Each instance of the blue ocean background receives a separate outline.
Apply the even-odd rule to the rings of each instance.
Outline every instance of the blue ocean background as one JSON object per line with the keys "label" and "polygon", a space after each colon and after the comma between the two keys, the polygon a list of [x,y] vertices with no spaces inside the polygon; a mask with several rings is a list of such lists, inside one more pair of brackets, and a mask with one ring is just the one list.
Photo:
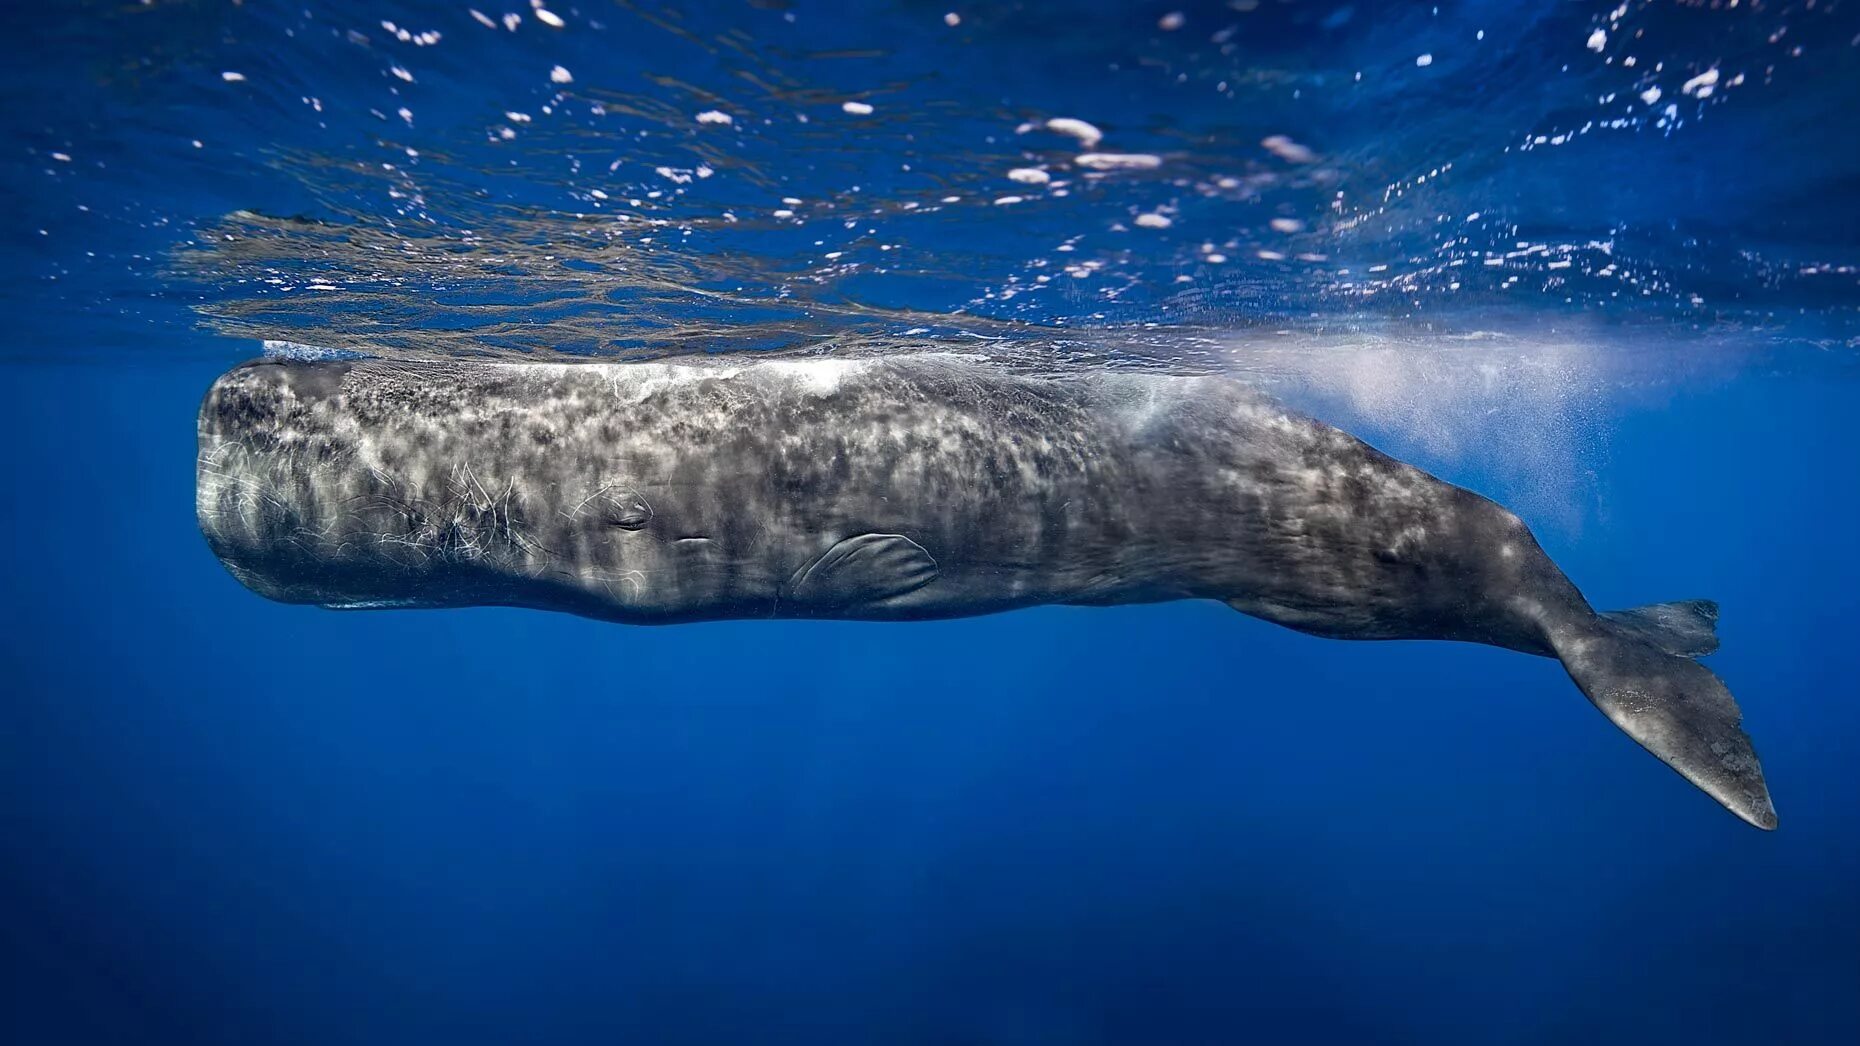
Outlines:
{"label": "blue ocean background", "polygon": [[[18,7],[5,39],[0,388],[6,563],[0,627],[0,1037],[7,1043],[1846,1043],[1860,1040],[1860,497],[1852,426],[1860,412],[1860,8],[1838,2],[1005,4],[284,3],[181,0]],[[806,351],[918,339],[1058,367],[1230,369],[1438,474],[1513,505],[1598,607],[1707,596],[1724,605],[1715,669],[1739,697],[1781,814],[1770,835],[1741,824],[1610,727],[1553,663],[1478,646],[1319,641],[1201,603],[1041,610],[918,625],[742,622],[636,629],[520,610],[330,612],[263,601],[218,566],[194,523],[195,409],[214,377],[274,341],[394,357],[593,358]],[[1090,120],[1108,152],[1158,164],[1093,169],[1053,118]]]}

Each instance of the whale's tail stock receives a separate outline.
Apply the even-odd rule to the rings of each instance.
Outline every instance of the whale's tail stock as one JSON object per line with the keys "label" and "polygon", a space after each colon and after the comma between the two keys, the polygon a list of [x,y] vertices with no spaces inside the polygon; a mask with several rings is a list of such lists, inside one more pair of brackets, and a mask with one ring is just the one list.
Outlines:
{"label": "whale's tail stock", "polygon": [[1741,712],[1727,688],[1710,670],[1690,659],[1715,651],[1717,605],[1706,600],[1654,605],[1597,615],[1581,625],[1552,632],[1551,646],[1573,680],[1597,708],[1638,743],[1749,824],[1768,830],[1776,827],[1777,818],[1752,741],[1740,726]]}

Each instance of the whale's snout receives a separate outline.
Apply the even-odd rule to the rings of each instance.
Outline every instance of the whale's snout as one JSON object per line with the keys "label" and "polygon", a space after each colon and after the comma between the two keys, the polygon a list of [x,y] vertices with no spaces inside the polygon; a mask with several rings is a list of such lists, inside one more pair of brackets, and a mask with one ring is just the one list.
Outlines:
{"label": "whale's snout", "polygon": [[234,578],[257,594],[280,602],[321,604],[400,601],[415,578],[396,577],[394,572],[353,569],[365,560],[349,537],[356,529],[358,507],[364,503],[353,487],[354,454],[336,416],[342,381],[351,365],[344,362],[312,363],[263,360],[242,365],[221,376],[206,393],[199,413],[196,482],[196,520],[210,549]]}
{"label": "whale's snout", "polygon": [[[516,475],[499,476],[467,414],[469,405],[435,401],[431,387],[378,373],[366,394],[356,394],[346,383],[355,365],[346,361],[265,360],[235,368],[216,381],[204,398],[198,420],[196,519],[211,550],[233,576],[251,590],[273,600],[344,608],[471,605],[512,601],[555,565],[555,556],[536,531],[554,516]],[[632,526],[636,515],[622,515],[614,526]]]}

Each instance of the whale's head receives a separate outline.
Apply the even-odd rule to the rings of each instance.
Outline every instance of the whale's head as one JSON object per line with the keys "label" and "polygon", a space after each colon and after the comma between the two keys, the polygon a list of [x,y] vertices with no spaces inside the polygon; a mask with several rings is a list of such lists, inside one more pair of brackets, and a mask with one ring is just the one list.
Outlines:
{"label": "whale's head", "polygon": [[356,363],[265,360],[240,366],[215,381],[199,411],[198,523],[212,551],[238,581],[269,599],[339,608],[449,607],[491,604],[545,606],[605,616],[614,587],[652,546],[619,538],[648,527],[654,511],[645,498],[622,483],[603,482],[550,437],[552,419],[499,410],[499,390],[481,381],[435,381],[430,367],[417,376],[374,364],[364,384],[350,380]]}
{"label": "whale's head", "polygon": [[390,517],[421,513],[423,500],[404,489],[409,485],[384,473],[375,483],[364,478],[363,438],[352,420],[334,408],[350,365],[343,362],[306,363],[265,360],[243,365],[221,377],[210,389],[199,413],[196,506],[199,525],[210,548],[234,577],[253,591],[277,601],[347,607],[427,605],[432,600],[433,556],[442,546],[415,542],[418,525],[395,527]]}

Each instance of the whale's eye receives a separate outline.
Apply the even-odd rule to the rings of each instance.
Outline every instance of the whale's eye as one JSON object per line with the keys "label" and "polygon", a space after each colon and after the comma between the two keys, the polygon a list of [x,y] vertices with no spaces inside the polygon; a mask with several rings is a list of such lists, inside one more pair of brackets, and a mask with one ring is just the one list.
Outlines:
{"label": "whale's eye", "polygon": [[629,531],[637,531],[646,527],[653,517],[653,510],[643,497],[632,491],[612,493],[603,499],[603,519],[610,526]]}

